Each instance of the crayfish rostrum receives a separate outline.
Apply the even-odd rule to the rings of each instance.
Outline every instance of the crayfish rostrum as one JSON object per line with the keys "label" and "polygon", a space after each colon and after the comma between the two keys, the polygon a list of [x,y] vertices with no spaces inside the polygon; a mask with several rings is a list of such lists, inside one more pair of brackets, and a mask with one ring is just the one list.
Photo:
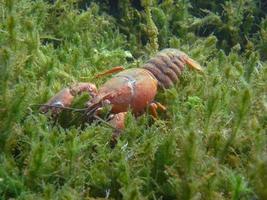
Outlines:
{"label": "crayfish rostrum", "polygon": [[157,54],[140,68],[133,68],[124,70],[122,67],[116,67],[97,76],[101,76],[121,71],[105,83],[97,90],[95,84],[91,83],[78,83],[64,89],[59,92],[45,104],[40,109],[43,114],[51,110],[52,114],[57,115],[61,110],[70,106],[75,96],[85,92],[89,93],[91,99],[86,104],[86,108],[82,109],[88,122],[90,122],[95,119],[100,119],[99,114],[104,107],[110,106],[110,111],[105,122],[111,126],[116,130],[114,134],[114,139],[116,138],[124,127],[124,121],[127,111],[131,111],[136,116],[140,115],[148,108],[151,110],[152,117],[157,118],[157,108],[165,110],[165,107],[159,103],[154,101],[158,88],[170,88],[178,79],[186,64],[191,68],[201,71],[203,71],[199,64],[183,52],[176,49],[165,49],[157,53]]}

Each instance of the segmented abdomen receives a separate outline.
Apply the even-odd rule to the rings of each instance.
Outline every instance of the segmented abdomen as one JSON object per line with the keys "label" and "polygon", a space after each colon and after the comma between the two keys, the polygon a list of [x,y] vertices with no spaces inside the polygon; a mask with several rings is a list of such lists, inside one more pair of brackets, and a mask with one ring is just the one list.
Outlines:
{"label": "segmented abdomen", "polygon": [[159,86],[163,88],[170,88],[177,81],[183,70],[186,63],[186,61],[188,57],[185,53],[176,49],[174,49],[168,48],[163,50],[158,53],[151,59],[145,64],[142,67],[146,69],[152,73],[158,81]]}

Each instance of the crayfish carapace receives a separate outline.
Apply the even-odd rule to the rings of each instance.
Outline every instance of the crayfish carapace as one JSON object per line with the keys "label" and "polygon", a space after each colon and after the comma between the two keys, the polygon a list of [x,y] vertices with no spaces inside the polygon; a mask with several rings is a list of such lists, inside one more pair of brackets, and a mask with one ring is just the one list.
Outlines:
{"label": "crayfish carapace", "polygon": [[127,111],[131,110],[133,114],[137,116],[143,113],[148,108],[150,109],[153,117],[157,119],[157,109],[165,110],[165,107],[159,103],[154,101],[158,88],[170,88],[178,79],[186,64],[191,68],[202,72],[200,65],[186,54],[176,49],[164,49],[157,54],[140,68],[133,68],[124,70],[122,67],[117,67],[101,74],[99,76],[121,71],[105,83],[97,90],[96,86],[92,83],[78,83],[62,90],[58,93],[39,109],[44,113],[47,113],[50,109],[55,116],[61,110],[70,106],[75,96],[85,92],[89,93],[91,99],[86,104],[86,108],[83,109],[89,122],[95,119],[101,119],[98,114],[104,107],[108,105],[111,107],[107,123],[116,129],[114,137],[117,137],[119,132],[124,128],[124,121]]}

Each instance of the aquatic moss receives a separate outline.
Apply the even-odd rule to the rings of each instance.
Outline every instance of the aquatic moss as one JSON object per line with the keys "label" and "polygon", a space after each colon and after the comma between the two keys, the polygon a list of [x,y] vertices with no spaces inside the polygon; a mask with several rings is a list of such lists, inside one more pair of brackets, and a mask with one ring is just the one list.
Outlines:
{"label": "aquatic moss", "polygon": [[[266,114],[267,109],[266,88],[267,71],[266,56],[266,4],[262,1],[247,0],[233,1],[199,1],[189,0],[143,1],[106,1],[80,0],[58,1],[5,0],[0,3],[0,145],[0,199],[92,199],[96,198],[129,199],[266,199],[267,195]],[[102,124],[92,124],[83,126],[54,123],[47,117],[38,113],[38,108],[32,105],[42,103],[63,87],[77,81],[90,81],[100,85],[106,79],[98,80],[93,78],[95,74],[114,66],[123,65],[127,68],[139,66],[157,50],[168,47],[179,48],[201,63],[205,70],[203,75],[187,70],[182,75],[179,82],[173,88],[159,92],[157,99],[169,108],[166,113],[160,113],[160,119],[154,122],[147,113],[136,120],[130,113],[127,117],[126,129],[115,148],[111,149],[109,143],[112,130]],[[81,96],[75,102],[75,106],[81,106],[88,96]],[[71,113],[66,113],[64,120],[68,122],[68,116],[73,117]]]}

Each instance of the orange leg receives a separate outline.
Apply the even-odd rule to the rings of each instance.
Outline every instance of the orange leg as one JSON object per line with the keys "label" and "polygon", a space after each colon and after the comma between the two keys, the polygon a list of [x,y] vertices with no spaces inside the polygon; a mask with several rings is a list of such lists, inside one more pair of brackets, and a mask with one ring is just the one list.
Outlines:
{"label": "orange leg", "polygon": [[149,107],[150,111],[151,114],[153,119],[155,120],[158,119],[158,115],[157,110],[158,107],[156,103],[150,103]]}
{"label": "orange leg", "polygon": [[158,119],[158,116],[157,109],[160,109],[162,111],[166,111],[166,107],[161,104],[162,103],[156,102],[152,102],[152,104],[151,102],[149,106],[150,112],[151,114],[153,119],[156,120]]}
{"label": "orange leg", "polygon": [[91,96],[95,96],[97,92],[96,86],[94,84],[90,83],[78,83],[66,88],[64,88],[48,101],[47,103],[40,107],[40,112],[43,113],[47,113],[50,109],[52,112],[52,116],[56,116],[61,110],[61,108],[68,107],[70,106],[75,96],[80,94],[83,92],[88,92]]}
{"label": "orange leg", "polygon": [[107,75],[122,71],[125,69],[121,66],[116,66],[118,67],[113,67],[113,68],[102,73],[96,75],[95,78],[97,78]]}
{"label": "orange leg", "polygon": [[160,103],[159,102],[155,102],[158,107],[161,111],[166,111],[168,109]]}

